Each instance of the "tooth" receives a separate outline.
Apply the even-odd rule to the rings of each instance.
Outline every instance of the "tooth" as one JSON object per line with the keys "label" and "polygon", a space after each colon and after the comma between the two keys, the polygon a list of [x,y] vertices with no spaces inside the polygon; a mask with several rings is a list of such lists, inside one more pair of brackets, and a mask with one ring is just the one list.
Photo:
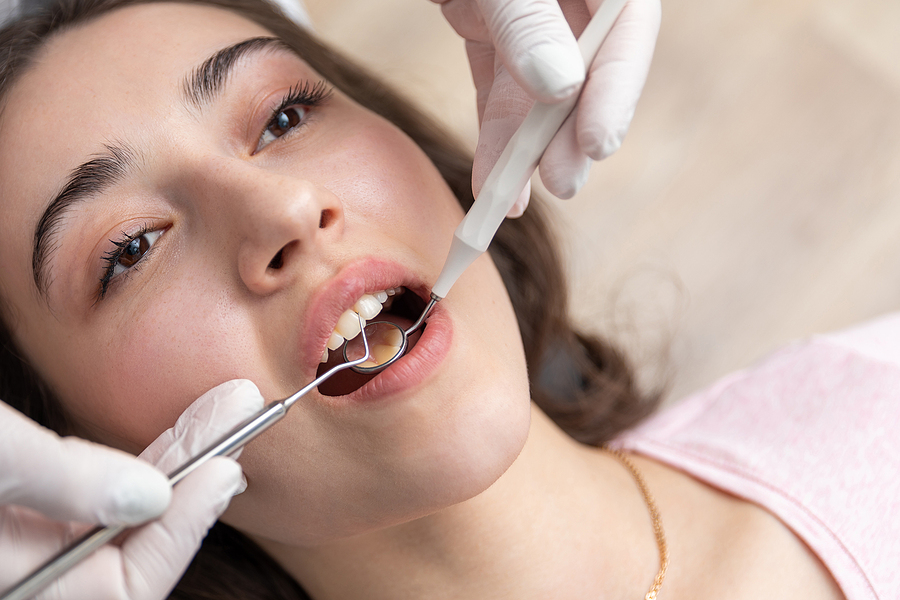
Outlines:
{"label": "tooth", "polygon": [[382,303],[374,296],[365,293],[357,302],[354,306],[353,309],[367,321],[372,319],[378,315],[382,308]]}
{"label": "tooth", "polygon": [[376,299],[377,299],[379,303],[383,304],[387,299],[389,294],[385,291],[378,291],[373,294]]}
{"label": "tooth", "polygon": [[399,288],[394,288],[386,290],[386,294],[389,296],[392,296],[396,294]]}
{"label": "tooth", "polygon": [[403,339],[403,332],[396,328],[391,327],[383,336],[382,342],[386,344],[399,349],[401,347]]}
{"label": "tooth", "polygon": [[331,335],[327,343],[327,348],[330,350],[336,350],[344,343],[345,339],[339,334],[335,330]]}
{"label": "tooth", "polygon": [[377,365],[381,365],[387,362],[395,356],[399,350],[399,346],[385,345],[379,344],[372,347],[371,357]]}
{"label": "tooth", "polygon": [[345,339],[348,340],[355,338],[360,333],[361,329],[358,315],[354,311],[347,309],[340,317],[334,331]]}
{"label": "tooth", "polygon": [[322,356],[320,360],[320,363],[325,363],[327,362],[329,357],[329,353],[328,349],[325,349]]}

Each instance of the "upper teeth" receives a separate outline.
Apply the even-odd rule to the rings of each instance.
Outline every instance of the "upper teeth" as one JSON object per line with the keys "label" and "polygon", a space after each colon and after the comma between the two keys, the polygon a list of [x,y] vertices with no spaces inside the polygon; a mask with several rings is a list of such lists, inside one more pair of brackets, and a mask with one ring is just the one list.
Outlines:
{"label": "upper teeth", "polygon": [[324,351],[321,359],[322,363],[327,362],[329,355],[329,350],[336,350],[342,346],[346,340],[355,338],[361,331],[360,319],[357,315],[361,316],[363,321],[362,326],[365,327],[365,322],[373,319],[381,312],[384,303],[391,297],[402,292],[402,287],[376,292],[370,294],[364,294],[355,304],[352,309],[346,310],[340,317],[327,343],[327,347]]}

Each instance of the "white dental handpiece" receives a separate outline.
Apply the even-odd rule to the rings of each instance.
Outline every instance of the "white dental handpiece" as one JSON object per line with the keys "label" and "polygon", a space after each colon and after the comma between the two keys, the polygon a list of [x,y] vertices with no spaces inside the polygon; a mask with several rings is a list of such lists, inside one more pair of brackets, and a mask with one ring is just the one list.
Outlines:
{"label": "white dental handpiece", "polygon": [[[426,310],[426,314],[435,301],[444,298],[458,278],[476,258],[486,251],[497,230],[537,167],[546,148],[577,102],[580,92],[569,99],[556,104],[535,103],[519,128],[509,141],[487,178],[477,198],[456,230],[446,262],[432,290],[432,302]],[[625,5],[626,0],[605,0],[594,15],[579,39],[578,44],[587,70]]]}

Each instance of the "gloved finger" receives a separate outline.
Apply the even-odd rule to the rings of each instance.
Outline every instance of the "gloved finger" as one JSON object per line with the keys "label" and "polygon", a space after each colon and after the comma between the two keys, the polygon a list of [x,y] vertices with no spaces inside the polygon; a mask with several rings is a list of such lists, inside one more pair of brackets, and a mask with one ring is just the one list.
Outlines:
{"label": "gloved finger", "polygon": [[158,516],[168,506],[171,490],[166,477],[156,469],[126,453],[72,437],[63,438],[40,426],[5,404],[0,403],[0,503],[27,506],[57,520],[108,524],[136,524]]}
{"label": "gloved finger", "polygon": [[[263,408],[264,400],[255,384],[248,380],[232,380],[219,385],[204,394],[188,407],[178,419],[173,427],[165,431],[141,453],[140,458],[152,463],[165,473],[170,473],[206,448],[210,444]],[[245,480],[237,493],[243,492],[246,487]],[[239,449],[231,458],[236,458],[241,454]]]}
{"label": "gloved finger", "polygon": [[[629,0],[592,65],[592,70],[579,101],[574,122],[571,116],[551,143],[541,162],[541,177],[549,192],[562,198],[571,197],[586,181],[592,159],[609,157],[620,145],[630,123],[647,75],[659,26],[660,8],[658,0]],[[507,142],[528,111],[522,109],[527,100],[520,88],[510,81],[511,77],[499,69],[485,109],[473,173],[473,188],[478,190]]]}
{"label": "gloved finger", "polygon": [[576,135],[577,114],[572,113],[567,118],[556,135],[551,141],[541,159],[539,169],[541,180],[548,191],[555,196],[562,199],[568,199],[574,196],[586,183],[593,160],[587,156],[578,143]]}
{"label": "gloved finger", "polygon": [[495,78],[494,66],[495,62],[495,54],[493,45],[488,42],[466,41],[466,50],[476,91],[476,102],[479,124],[483,123],[483,117],[488,100]]}
{"label": "gloved finger", "polygon": [[431,0],[433,2],[441,5],[442,14],[458,35],[468,40],[490,43],[491,36],[483,17],[480,6],[476,0]]}
{"label": "gloved finger", "polygon": [[533,104],[533,100],[522,91],[505,68],[500,67],[496,72],[486,103],[473,162],[473,192],[477,195],[487,176],[509,140],[527,114]]}
{"label": "gloved finger", "polygon": [[519,218],[525,211],[529,203],[532,189],[531,181],[528,181],[525,187],[515,202],[506,215],[507,218]]}
{"label": "gloved finger", "polygon": [[304,2],[301,0],[273,0],[276,5],[280,8],[289,19],[302,27],[311,31],[314,29]]}
{"label": "gloved finger", "polygon": [[70,541],[76,538],[92,526],[61,522],[49,519],[34,509],[21,506],[1,506],[0,511],[0,591],[8,589],[15,583],[53,556]]}
{"label": "gloved finger", "polygon": [[177,420],[174,426],[164,432],[143,451],[139,457],[155,465],[164,472],[172,471],[207,447],[211,443],[261,409],[264,401],[256,385],[248,380],[231,380],[215,387],[204,394],[188,407]]}
{"label": "gloved finger", "polygon": [[[501,66],[497,69],[493,85],[489,91],[473,162],[473,193],[477,196],[484,182],[509,140],[523,120],[533,104],[533,100],[527,96],[515,82],[507,70]],[[529,182],[508,214],[510,218],[521,216],[528,204],[531,188]]]}
{"label": "gloved finger", "polygon": [[478,0],[483,18],[498,54],[514,80],[532,97],[543,102],[553,102],[568,98],[579,88],[585,77],[584,65],[575,38],[556,0],[522,0],[516,3],[505,0]]}
{"label": "gloved finger", "polygon": [[629,0],[593,62],[577,108],[577,140],[584,153],[596,160],[602,160],[616,151],[620,146],[632,120],[639,99],[648,75],[660,23],[661,9],[659,0]]}
{"label": "gloved finger", "polygon": [[128,597],[137,600],[152,600],[165,597],[178,580],[197,551],[208,530],[225,510],[241,483],[242,471],[236,461],[225,457],[216,457],[205,464],[176,486],[170,508],[161,519],[144,526],[127,539],[122,549],[123,555],[122,561],[127,570]]}
{"label": "gloved finger", "polygon": [[155,600],[165,598],[178,581],[200,545],[208,530],[227,506],[240,480],[240,467],[232,459],[218,456],[202,466],[176,486],[170,507],[161,518],[129,533],[121,546],[105,545],[39,595],[37,600]]}
{"label": "gloved finger", "polygon": [[[473,193],[477,196],[484,182],[509,140],[531,108],[533,102],[512,79],[506,68],[500,67],[489,91],[473,162]],[[510,219],[521,216],[528,204],[532,187],[529,182],[507,215]]]}

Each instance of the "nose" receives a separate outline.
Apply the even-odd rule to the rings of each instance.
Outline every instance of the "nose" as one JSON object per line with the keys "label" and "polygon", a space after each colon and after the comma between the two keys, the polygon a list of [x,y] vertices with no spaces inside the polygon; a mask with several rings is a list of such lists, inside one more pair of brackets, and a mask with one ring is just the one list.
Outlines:
{"label": "nose", "polygon": [[236,249],[236,255],[226,251],[226,255],[235,256],[238,277],[250,292],[260,295],[268,295],[287,285],[322,252],[329,240],[334,240],[343,231],[344,217],[342,203],[332,192],[308,180],[280,173],[238,159],[222,161],[209,171],[207,192],[210,196],[211,217],[221,223],[225,236]]}

